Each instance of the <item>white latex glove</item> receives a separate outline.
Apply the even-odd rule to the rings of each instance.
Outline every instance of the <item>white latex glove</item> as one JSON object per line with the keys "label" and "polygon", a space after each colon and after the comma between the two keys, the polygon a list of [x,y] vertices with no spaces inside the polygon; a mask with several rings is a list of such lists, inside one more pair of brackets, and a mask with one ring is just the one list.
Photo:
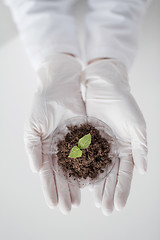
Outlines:
{"label": "white latex glove", "polygon": [[146,157],[147,153],[146,130],[146,125],[142,114],[130,91],[127,74],[124,65],[117,61],[107,59],[109,60],[101,60],[94,62],[87,66],[82,75],[82,83],[86,90],[85,96],[86,100],[86,107],[87,115],[96,117],[109,125],[112,129],[118,140],[119,161],[117,163],[114,167],[108,178],[93,187],[94,191],[95,205],[101,208],[104,215],[109,215],[113,210],[115,205],[116,210],[120,210],[125,206],[130,190],[134,165],[140,173],[144,173],[147,168],[147,161]]}
{"label": "white latex glove", "polygon": [[31,168],[34,172],[38,172],[41,180],[42,188],[47,205],[51,208],[55,208],[58,203],[61,211],[65,214],[71,210],[71,206],[78,206],[80,203],[81,194],[80,189],[69,184],[60,178],[57,174],[55,175],[49,163],[48,156],[51,138],[51,134],[57,126],[67,119],[73,117],[80,115],[85,115],[85,108],[80,89],[80,76],[82,69],[80,62],[74,57],[67,55],[58,53],[53,56],[49,60],[42,64],[37,72],[38,76],[38,82],[36,91],[34,95],[33,104],[29,118],[26,122],[25,127],[25,144],[29,159]]}

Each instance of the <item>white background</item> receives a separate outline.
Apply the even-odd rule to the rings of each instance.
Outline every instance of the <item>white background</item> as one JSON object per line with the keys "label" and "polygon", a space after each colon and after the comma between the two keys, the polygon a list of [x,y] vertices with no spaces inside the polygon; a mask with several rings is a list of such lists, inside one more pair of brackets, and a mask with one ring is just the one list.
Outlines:
{"label": "white background", "polygon": [[69,215],[63,216],[58,208],[54,210],[49,209],[45,203],[38,176],[30,171],[27,157],[24,149],[23,138],[23,127],[25,116],[29,109],[35,86],[35,75],[27,58],[23,48],[17,36],[16,30],[11,18],[8,10],[0,3],[0,239],[5,240],[9,240],[13,239],[20,240],[36,239],[59,240],[65,239],[70,240],[86,240],[90,239],[95,240],[145,240],[160,240],[160,229],[159,225],[160,219],[160,113],[160,35],[160,1],[158,0],[152,3],[145,17],[140,38],[139,50],[130,74],[130,83],[132,88],[132,92],[136,99],[145,117],[147,125],[149,150],[148,161],[149,161],[147,174],[143,176],[138,174],[135,170],[130,195],[126,207],[120,212],[115,211],[112,215],[108,217],[103,215],[100,209],[94,206],[92,193],[85,189],[82,192],[82,199],[80,207],[76,209],[74,207]]}

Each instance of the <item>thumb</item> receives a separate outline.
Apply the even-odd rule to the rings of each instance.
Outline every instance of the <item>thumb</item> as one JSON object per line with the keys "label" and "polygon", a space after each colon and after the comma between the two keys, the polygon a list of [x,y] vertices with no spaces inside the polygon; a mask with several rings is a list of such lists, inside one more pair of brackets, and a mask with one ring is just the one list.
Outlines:
{"label": "thumb", "polygon": [[145,127],[141,128],[137,126],[138,127],[131,128],[131,133],[132,151],[133,159],[135,166],[139,173],[144,174],[147,170],[147,152],[148,154],[147,144],[146,129]]}
{"label": "thumb", "polygon": [[42,146],[40,134],[38,130],[38,128],[35,123],[33,125],[32,121],[28,120],[30,121],[26,121],[24,129],[24,142],[27,155],[29,159],[30,169],[31,167],[32,172],[36,172],[35,173],[39,172],[40,169],[42,165]]}

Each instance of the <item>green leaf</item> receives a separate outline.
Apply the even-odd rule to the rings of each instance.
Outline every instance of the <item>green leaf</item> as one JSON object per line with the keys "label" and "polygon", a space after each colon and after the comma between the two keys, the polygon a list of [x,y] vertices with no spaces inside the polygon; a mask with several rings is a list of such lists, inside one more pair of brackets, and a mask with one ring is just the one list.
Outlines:
{"label": "green leaf", "polygon": [[74,146],[71,150],[71,151],[68,157],[72,158],[81,157],[82,153],[82,151],[78,148],[80,147]]}
{"label": "green leaf", "polygon": [[79,139],[78,143],[78,147],[81,149],[85,149],[90,145],[91,141],[91,134],[90,133],[86,135]]}

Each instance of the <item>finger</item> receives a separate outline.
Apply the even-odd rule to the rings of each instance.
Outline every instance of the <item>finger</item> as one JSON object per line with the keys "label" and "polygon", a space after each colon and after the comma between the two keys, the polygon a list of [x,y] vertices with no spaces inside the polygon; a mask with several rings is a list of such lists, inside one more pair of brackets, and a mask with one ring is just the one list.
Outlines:
{"label": "finger", "polygon": [[39,134],[35,129],[33,125],[32,127],[28,124],[30,123],[26,123],[25,125],[24,138],[24,142],[27,155],[28,155],[30,167],[32,171],[36,173],[39,172],[40,169],[42,165],[42,148],[41,139]]}
{"label": "finger", "polygon": [[94,195],[94,202],[96,207],[99,208],[101,207],[103,194],[104,190],[104,188],[106,180],[102,180],[102,182],[94,184],[94,191],[93,189]]}
{"label": "finger", "polygon": [[69,189],[70,193],[71,203],[73,207],[78,207],[80,205],[81,197],[81,191],[79,187],[78,188],[78,184],[77,186],[72,184],[69,184]]}
{"label": "finger", "polygon": [[71,200],[70,195],[69,186],[66,180],[63,179],[60,175],[56,174],[55,177],[56,175],[56,180],[58,193],[59,203],[59,208],[61,212],[65,215],[69,213],[71,210]]}
{"label": "finger", "polygon": [[53,154],[52,159],[53,168],[55,172],[55,176],[57,189],[59,204],[59,208],[61,212],[65,215],[69,213],[71,210],[71,199],[69,186],[68,182],[66,178],[64,178],[64,174],[62,169],[60,167],[59,169],[58,163],[56,159]]}
{"label": "finger", "polygon": [[40,180],[41,180],[42,190],[47,204],[49,208],[53,208],[52,209],[56,207],[58,203],[58,196],[57,192],[55,176],[52,169],[51,170],[50,163],[49,164],[48,160],[44,159],[43,164],[39,172]]}
{"label": "finger", "polygon": [[114,197],[115,189],[117,181],[117,177],[119,165],[119,159],[118,159],[109,175],[106,179],[105,188],[104,187],[104,192],[102,200],[102,205],[101,207],[103,214],[107,216],[111,214],[114,208]]}
{"label": "finger", "polygon": [[134,164],[133,161],[131,151],[131,146],[128,145],[130,144],[126,144],[126,146],[121,147],[120,150],[120,161],[117,182],[115,191],[114,202],[115,207],[118,211],[122,209],[125,206],[129,195],[131,184],[133,173]]}
{"label": "finger", "polygon": [[147,146],[147,142],[146,131],[145,127],[141,128],[143,127],[132,127],[130,131],[131,131],[132,146],[132,150],[133,160],[136,168],[140,174],[144,174],[147,170],[147,152],[148,154]]}

